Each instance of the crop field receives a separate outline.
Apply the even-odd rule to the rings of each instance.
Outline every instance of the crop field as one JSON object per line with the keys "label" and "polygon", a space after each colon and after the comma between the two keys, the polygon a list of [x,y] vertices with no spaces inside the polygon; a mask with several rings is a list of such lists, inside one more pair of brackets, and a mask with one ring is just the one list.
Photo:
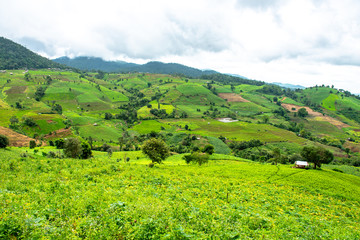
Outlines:
{"label": "crop field", "polygon": [[335,104],[336,102],[339,98],[339,96],[335,94],[330,94],[329,96],[322,101],[322,106],[327,109],[331,111],[336,111],[336,107]]}
{"label": "crop field", "polygon": [[254,114],[261,112],[267,112],[271,111],[269,109],[256,104],[251,102],[243,102],[241,103],[232,103],[230,109],[239,113],[237,115],[246,116]]}
{"label": "crop field", "polygon": [[[146,167],[148,160],[136,152],[127,154],[123,153],[111,157],[95,153],[95,158],[88,160],[62,159],[49,159],[30,153],[29,157],[20,157],[21,149],[14,148],[9,150],[0,150],[3,157],[0,173],[0,200],[2,204],[0,211],[0,236],[30,239],[38,238],[61,239],[145,239],[154,238],[177,239],[240,239],[253,238],[276,239],[358,239],[360,235],[359,222],[360,218],[359,191],[360,181],[358,177],[330,170],[305,170],[295,169],[285,165],[280,166],[266,165],[237,161],[212,160],[205,166],[186,165],[180,155],[169,158],[164,163],[153,168]],[[131,160],[127,163],[122,162],[125,156],[130,156]],[[40,152],[52,150],[39,148]]]}
{"label": "crop field", "polygon": [[194,119],[182,120],[180,121],[167,119],[169,120],[161,120],[161,122],[168,123],[171,125],[183,127],[184,125],[188,125],[191,130],[191,133],[206,136],[218,137],[221,135],[231,140],[240,141],[248,141],[252,139],[260,139],[265,142],[280,142],[287,141],[294,142],[300,144],[304,143],[306,141],[304,139],[297,137],[294,133],[281,129],[276,128],[265,124],[257,124],[242,122],[223,123],[219,121],[215,120]]}

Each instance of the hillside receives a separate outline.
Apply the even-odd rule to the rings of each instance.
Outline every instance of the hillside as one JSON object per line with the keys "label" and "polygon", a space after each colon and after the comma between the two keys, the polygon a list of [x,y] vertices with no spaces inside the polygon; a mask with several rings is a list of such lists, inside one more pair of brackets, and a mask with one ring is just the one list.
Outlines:
{"label": "hillside", "polygon": [[[146,164],[150,161],[140,152],[117,152],[110,156],[106,153],[94,152],[94,158],[84,160],[47,158],[42,155],[52,152],[52,148],[38,148],[39,152],[24,154],[25,149],[0,150],[2,157],[2,166],[0,170],[0,196],[4,203],[0,215],[0,238],[31,239],[45,237],[52,239],[145,239],[153,238],[182,239],[242,239],[253,238],[276,239],[359,239],[360,199],[360,178],[331,170],[313,170],[295,169],[285,165],[279,166],[251,163],[239,158],[223,161],[224,155],[214,155],[210,163],[204,166],[186,165],[179,155],[172,156],[162,164],[150,169]],[[130,161],[126,163],[122,160],[128,157]]]}
{"label": "hillside", "polygon": [[[216,75],[209,75],[209,79],[190,79],[178,76],[142,73],[120,74],[78,73],[74,72],[46,70],[24,72],[18,71],[0,73],[1,96],[0,101],[0,126],[8,127],[26,136],[44,141],[70,136],[78,136],[84,139],[92,138],[94,145],[100,148],[102,144],[109,144],[119,151],[118,138],[126,136],[122,148],[129,150],[137,150],[146,138],[153,132],[162,137],[169,145],[173,152],[182,153],[210,144],[214,145],[216,153],[230,154],[257,161],[272,161],[274,149],[280,149],[282,163],[289,163],[298,158],[301,148],[307,145],[321,146],[334,153],[336,162],[358,165],[360,148],[358,147],[360,124],[358,119],[360,108],[359,97],[333,89],[325,87],[293,91],[251,80],[243,80],[251,84],[245,84],[230,76]],[[300,116],[299,112],[302,107],[306,110],[308,116]],[[261,144],[254,148],[251,141],[259,140]],[[233,118],[234,122],[223,122],[221,118]],[[27,123],[28,119],[35,122],[32,126]],[[203,139],[198,141],[188,138]],[[15,122],[10,118],[17,118]]]}
{"label": "hillside", "polygon": [[13,69],[28,69],[51,68],[66,68],[62,65],[54,62],[33,52],[18,44],[10,40],[0,36],[0,70]]}
{"label": "hillside", "polygon": [[71,59],[67,57],[62,57],[60,58],[54,59],[55,62],[67,65],[67,66],[77,68],[86,71],[94,70],[98,71],[123,73],[130,72],[150,73],[167,74],[179,74],[184,75],[190,77],[197,78],[203,75],[207,75],[212,74],[217,72],[210,70],[206,70],[204,71],[179,64],[175,63],[149,62],[145,64],[138,64],[130,63],[119,61],[105,61],[101,58],[89,57],[78,57]]}

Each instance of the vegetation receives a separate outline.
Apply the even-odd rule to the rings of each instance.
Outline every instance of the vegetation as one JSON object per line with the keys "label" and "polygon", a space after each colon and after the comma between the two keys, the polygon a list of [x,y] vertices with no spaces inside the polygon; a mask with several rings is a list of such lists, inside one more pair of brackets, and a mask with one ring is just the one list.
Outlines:
{"label": "vegetation", "polygon": [[[249,238],[280,239],[298,238],[359,239],[359,206],[360,126],[357,114],[360,110],[360,97],[340,89],[318,86],[301,90],[290,90],[256,81],[217,74],[194,78],[180,74],[120,73],[67,71],[60,69],[5,70],[0,72],[0,133],[9,140],[1,150],[0,185],[0,197],[3,204],[0,213],[0,238],[21,239],[47,238],[52,239],[160,239],[245,239]],[[294,161],[304,160],[313,163],[315,168],[306,170],[293,168]],[[150,162],[151,169],[145,166]]]}
{"label": "vegetation", "polygon": [[152,138],[144,142],[142,149],[143,153],[149,157],[152,161],[152,163],[160,163],[166,159],[169,155],[169,149],[165,142],[160,139]]}
{"label": "vegetation", "polygon": [[1,37],[0,38],[0,69],[5,69],[36,68],[65,68],[65,66],[61,65],[43,57],[32,52],[20,45],[11,41],[11,40]]}
{"label": "vegetation", "polygon": [[9,144],[9,140],[7,136],[1,135],[0,136],[0,148],[6,148]]}

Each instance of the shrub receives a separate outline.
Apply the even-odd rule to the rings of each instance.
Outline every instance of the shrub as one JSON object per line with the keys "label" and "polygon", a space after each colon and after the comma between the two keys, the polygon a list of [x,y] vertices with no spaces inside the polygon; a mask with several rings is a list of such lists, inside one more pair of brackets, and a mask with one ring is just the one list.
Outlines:
{"label": "shrub", "polygon": [[57,149],[63,149],[64,147],[64,143],[65,143],[64,139],[58,139],[55,141],[55,145]]}
{"label": "shrub", "polygon": [[0,148],[4,148],[8,146],[9,144],[9,140],[6,136],[2,135],[0,135]]}
{"label": "shrub", "polygon": [[64,153],[66,157],[73,158],[79,158],[82,153],[82,147],[79,139],[75,138],[69,138],[65,140],[64,147]]}
{"label": "shrub", "polygon": [[86,141],[82,141],[81,146],[82,149],[81,158],[84,159],[90,158],[92,155],[91,147],[89,143]]}
{"label": "shrub", "polygon": [[30,140],[29,144],[29,148],[32,149],[36,147],[36,142],[34,140]]}
{"label": "shrub", "polygon": [[211,155],[214,153],[214,146],[210,144],[208,144],[202,149],[204,150],[201,152],[206,153],[208,154]]}
{"label": "shrub", "polygon": [[206,153],[194,152],[189,155],[184,155],[183,158],[187,164],[191,163],[195,163],[199,165],[200,166],[208,162],[209,156],[210,155]]}

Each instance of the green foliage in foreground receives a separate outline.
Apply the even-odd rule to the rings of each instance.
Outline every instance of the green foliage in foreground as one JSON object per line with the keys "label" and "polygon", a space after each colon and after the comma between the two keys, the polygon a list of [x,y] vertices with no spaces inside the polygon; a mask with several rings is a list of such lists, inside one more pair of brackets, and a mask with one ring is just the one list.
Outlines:
{"label": "green foliage in foreground", "polygon": [[94,153],[95,158],[86,160],[72,159],[49,159],[30,153],[25,157],[22,149],[0,149],[1,160],[0,177],[0,238],[35,239],[43,238],[54,239],[219,239],[246,239],[250,238],[279,239],[360,239],[360,233],[360,181],[358,177],[330,170],[309,170],[295,169],[285,165],[278,166],[234,161],[219,161],[211,160],[205,166],[187,165],[180,155],[169,158],[165,163],[150,168],[145,165],[150,159],[136,160],[128,153],[132,160],[128,164],[114,157],[110,158],[104,153]]}

